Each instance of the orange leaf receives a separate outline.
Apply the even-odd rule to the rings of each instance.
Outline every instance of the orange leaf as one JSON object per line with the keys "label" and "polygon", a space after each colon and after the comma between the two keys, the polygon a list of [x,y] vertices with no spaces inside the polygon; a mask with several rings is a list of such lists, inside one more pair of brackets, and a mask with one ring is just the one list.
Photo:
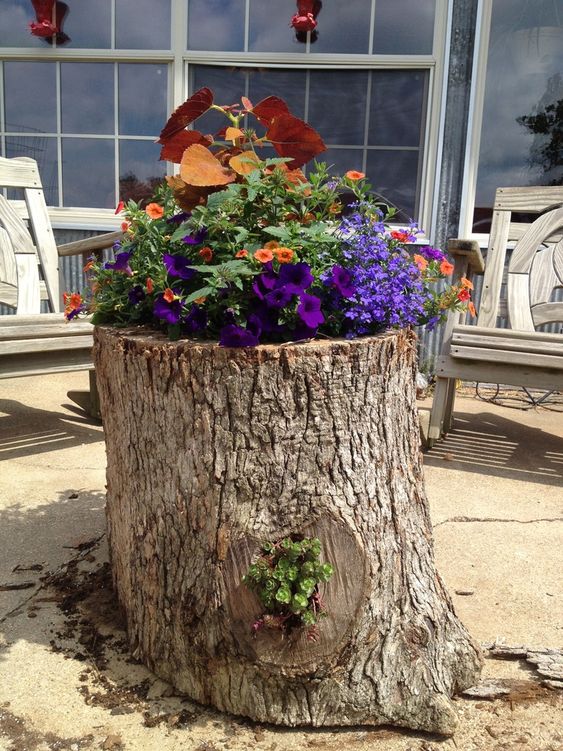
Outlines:
{"label": "orange leaf", "polygon": [[181,178],[188,184],[194,186],[210,187],[229,184],[236,179],[232,172],[224,168],[219,161],[208,148],[199,144],[194,144],[187,148],[182,158],[180,173]]}
{"label": "orange leaf", "polygon": [[226,140],[233,141],[233,144],[237,138],[244,136],[243,131],[238,128],[231,127],[227,127],[225,132],[225,136]]}
{"label": "orange leaf", "polygon": [[191,211],[194,207],[205,203],[209,195],[218,189],[213,188],[197,187],[185,183],[179,176],[166,176],[166,181],[173,193],[176,202],[184,211]]}
{"label": "orange leaf", "polygon": [[192,130],[191,131],[181,130],[170,137],[162,148],[159,159],[169,161],[180,164],[184,152],[187,147],[195,143],[209,146],[212,142],[212,138],[205,136],[198,131]]}
{"label": "orange leaf", "polygon": [[213,92],[207,88],[202,88],[196,92],[183,104],[175,110],[168,120],[160,134],[159,142],[163,144],[173,135],[184,128],[207,111],[213,103]]}
{"label": "orange leaf", "polygon": [[257,168],[261,161],[259,157],[253,151],[243,151],[242,153],[233,157],[229,161],[229,165],[238,175],[246,175],[248,174]]}
{"label": "orange leaf", "polygon": [[318,154],[327,149],[319,134],[310,126],[302,120],[288,113],[284,113],[274,117],[271,121],[266,136],[272,143],[277,153],[283,157],[290,157],[294,160],[287,165],[291,170],[303,165]]}

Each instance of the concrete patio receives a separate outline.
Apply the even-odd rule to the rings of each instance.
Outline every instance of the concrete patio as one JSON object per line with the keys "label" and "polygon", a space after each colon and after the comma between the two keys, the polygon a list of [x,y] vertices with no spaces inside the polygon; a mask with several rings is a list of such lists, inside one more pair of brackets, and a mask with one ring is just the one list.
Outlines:
{"label": "concrete patio", "polygon": [[[265,727],[202,708],[178,696],[128,655],[121,624],[109,586],[104,530],[105,451],[101,426],[89,420],[67,402],[66,390],[87,388],[87,374],[74,373],[57,376],[4,380],[0,386],[0,455],[3,461],[0,477],[0,751],[44,751],[48,749],[214,750],[255,748],[276,751],[299,748],[425,751],[432,749],[555,751],[563,746],[560,724],[563,690],[547,685],[526,660],[499,660],[489,651],[484,675],[503,683],[509,693],[495,700],[457,699],[461,726],[453,740],[388,729],[302,731]],[[563,402],[525,411],[492,404],[468,396],[458,398],[455,431],[425,456],[426,487],[434,526],[437,564],[467,629],[483,644],[525,645],[530,648],[560,648],[563,641],[563,607],[561,597],[561,552],[563,521]]]}

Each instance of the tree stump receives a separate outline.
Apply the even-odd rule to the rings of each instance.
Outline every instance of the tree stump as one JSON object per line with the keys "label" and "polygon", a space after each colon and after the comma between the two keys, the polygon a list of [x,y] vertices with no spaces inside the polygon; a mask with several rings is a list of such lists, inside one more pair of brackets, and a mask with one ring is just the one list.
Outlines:
{"label": "tree stump", "polygon": [[[477,682],[482,662],[480,651],[454,613],[452,602],[435,568],[431,525],[423,483],[415,393],[415,336],[402,330],[368,338],[232,349],[185,340],[171,342],[146,330],[96,327],[94,349],[107,447],[107,520],[114,584],[126,616],[131,647],[151,670],[197,701],[254,720],[294,726],[391,724],[448,735],[455,731],[456,717],[449,697]],[[279,631],[263,629],[253,637],[250,627],[262,611],[258,598],[240,581],[263,543],[298,534],[321,539],[323,558],[336,568],[322,595],[329,615],[320,622],[320,639],[311,643],[300,630],[286,637]]]}

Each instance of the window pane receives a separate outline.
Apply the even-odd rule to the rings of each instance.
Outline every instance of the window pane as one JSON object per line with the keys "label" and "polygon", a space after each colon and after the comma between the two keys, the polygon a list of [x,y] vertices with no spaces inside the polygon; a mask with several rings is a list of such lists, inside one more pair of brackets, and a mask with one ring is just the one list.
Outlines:
{"label": "window pane", "polygon": [[62,132],[67,133],[114,134],[115,129],[114,120],[114,67],[112,63],[76,63],[61,63],[61,96]]}
{"label": "window pane", "polygon": [[188,11],[188,50],[209,50],[244,51],[245,7],[245,0],[189,0]]}
{"label": "window pane", "polygon": [[[369,54],[369,43],[371,8],[372,0],[346,0],[344,10],[341,3],[331,1],[323,3],[322,8],[317,17],[316,39],[311,47],[311,52],[363,54]],[[312,34],[312,41],[316,35]]]}
{"label": "window pane", "polygon": [[493,7],[475,204],[474,231],[487,232],[495,190],[499,187],[536,185],[563,184],[563,168],[560,139],[562,125],[561,104],[563,96],[563,15],[554,2],[529,5],[525,0],[496,0]]}
{"label": "window pane", "polygon": [[155,188],[159,184],[166,173],[166,163],[158,161],[161,146],[149,141],[121,140],[119,147],[120,160],[119,179],[119,186],[120,200],[126,201],[131,199],[137,201],[151,196]]}
{"label": "window pane", "polygon": [[419,162],[419,151],[385,150],[368,150],[367,167],[367,176],[375,192],[383,197],[390,205],[394,205],[403,211],[409,219],[416,217],[417,189]]}
{"label": "window pane", "polygon": [[119,84],[119,134],[157,136],[168,118],[167,76],[167,67],[163,65],[136,64],[119,64],[118,68]]}
{"label": "window pane", "polygon": [[55,137],[47,137],[39,135],[33,136],[21,136],[7,137],[5,154],[7,158],[18,157],[29,157],[37,161],[45,196],[46,203],[51,206],[58,205],[57,143]]}
{"label": "window pane", "polygon": [[30,34],[28,24],[35,19],[35,14],[32,6],[29,0],[1,0],[0,5],[0,47],[23,47],[27,48],[40,47],[45,47],[49,44],[44,40]]}
{"label": "window pane", "polygon": [[249,84],[248,95],[254,106],[263,99],[271,95],[275,95],[284,100],[293,114],[304,119],[305,105],[306,71],[302,70],[274,69],[249,69],[248,74]]}
{"label": "window pane", "polygon": [[432,54],[435,11],[436,0],[403,0],[399,2],[395,0],[377,0],[375,15],[374,54]]}
{"label": "window pane", "polygon": [[111,47],[111,0],[69,0],[67,4],[69,9],[64,20],[63,30],[69,38],[66,46],[74,48],[99,48],[106,49]]}
{"label": "window pane", "polygon": [[158,4],[151,0],[116,0],[116,48],[121,49],[170,49],[171,10],[170,5],[170,0],[158,0]]}
{"label": "window pane", "polygon": [[364,149],[339,149],[333,147],[315,157],[320,162],[325,162],[328,166],[330,173],[334,175],[344,175],[349,170],[363,171],[363,159]]}
{"label": "window pane", "polygon": [[63,199],[64,206],[110,208],[115,207],[116,203],[114,184],[114,141],[109,139],[62,138]]}
{"label": "window pane", "polygon": [[36,132],[46,132],[55,133],[57,129],[56,110],[56,64],[43,62],[4,62],[5,103],[5,118],[7,131]]}
{"label": "window pane", "polygon": [[297,41],[293,30],[289,25],[292,17],[296,12],[296,5],[294,0],[275,0],[275,2],[260,0],[250,0],[249,39],[249,51],[281,52],[305,52],[305,46]]}
{"label": "window pane", "polygon": [[[211,66],[201,66],[190,66],[191,76],[191,84],[190,89],[192,93],[202,87],[209,87],[214,93],[214,103],[220,105],[226,105],[238,102],[245,93],[246,87],[245,74],[242,69],[234,67],[230,68]],[[194,128],[204,133],[215,133],[229,124],[226,118],[218,112],[209,112],[195,122]]]}
{"label": "window pane", "polygon": [[365,117],[368,71],[353,71],[321,70],[310,73],[308,122],[318,131],[326,144],[364,144]]}
{"label": "window pane", "polygon": [[370,112],[369,143],[373,145],[390,146],[420,146],[422,139],[428,77],[427,71],[373,71],[372,82]]}

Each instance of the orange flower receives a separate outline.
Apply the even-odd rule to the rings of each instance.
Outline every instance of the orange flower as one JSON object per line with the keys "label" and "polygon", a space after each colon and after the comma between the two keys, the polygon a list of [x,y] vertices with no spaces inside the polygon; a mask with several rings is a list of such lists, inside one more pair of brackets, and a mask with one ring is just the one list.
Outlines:
{"label": "orange flower", "polygon": [[441,261],[440,267],[440,271],[443,275],[448,276],[453,272],[454,268],[453,264],[452,264],[448,261],[445,259]]}
{"label": "orange flower", "polygon": [[272,240],[264,244],[264,248],[269,250],[273,250],[280,247],[279,243],[278,241]]}
{"label": "orange flower", "polygon": [[203,297],[199,297],[194,300],[195,304],[200,305],[201,305],[206,302],[207,297],[205,296],[201,296]]}
{"label": "orange flower", "polygon": [[275,256],[279,263],[287,263],[291,262],[294,254],[292,250],[288,248],[284,247],[280,247],[273,250]]}
{"label": "orange flower", "polygon": [[74,310],[79,308],[82,304],[82,296],[78,293],[74,293],[70,294],[66,293],[63,293],[63,299],[65,307],[70,310]]}
{"label": "orange flower", "polygon": [[235,254],[235,258],[239,259],[240,258],[245,258],[249,255],[249,251],[246,249],[241,249]]}
{"label": "orange flower", "polygon": [[264,248],[257,250],[254,254],[254,258],[260,262],[265,263],[273,260],[273,252],[269,249]]}
{"label": "orange flower", "polygon": [[130,222],[126,221],[125,221],[121,223],[121,229],[123,232],[127,232],[129,230],[130,226]]}
{"label": "orange flower", "polygon": [[160,218],[164,215],[164,211],[163,207],[156,203],[151,203],[147,205],[145,210],[147,214],[150,218],[155,220]]}
{"label": "orange flower", "polygon": [[420,271],[424,271],[427,267],[428,265],[428,261],[422,256],[418,254],[414,254],[413,259],[414,263],[416,264]]}
{"label": "orange flower", "polygon": [[213,252],[211,248],[207,246],[205,246],[199,250],[199,254],[204,261],[206,263],[212,262],[211,261],[213,257]]}
{"label": "orange flower", "polygon": [[470,293],[467,289],[462,287],[457,293],[457,295],[458,299],[462,302],[468,302],[470,299]]}
{"label": "orange flower", "polygon": [[94,260],[91,259],[85,264],[83,268],[83,272],[86,273],[91,270],[94,264]]}
{"label": "orange flower", "polygon": [[163,294],[164,299],[165,301],[170,303],[174,301],[175,297],[176,297],[172,289],[168,288],[166,288]]}
{"label": "orange flower", "polygon": [[476,317],[476,309],[474,304],[471,300],[468,304],[468,310],[470,314],[472,317]]}
{"label": "orange flower", "polygon": [[359,180],[364,178],[365,177],[365,173],[353,170],[350,170],[345,173],[345,177],[351,180]]}
{"label": "orange flower", "polygon": [[146,286],[147,292],[148,294],[152,294],[154,290],[154,286],[153,281],[150,277],[147,277],[146,282]]}
{"label": "orange flower", "polygon": [[125,206],[124,202],[120,200],[116,208],[115,213],[116,215],[122,212]]}
{"label": "orange flower", "polygon": [[330,214],[338,214],[341,210],[341,205],[338,203],[335,203],[331,204],[328,210]]}
{"label": "orange flower", "polygon": [[469,290],[473,290],[474,286],[472,282],[468,279],[464,277],[461,277],[461,283],[462,287]]}
{"label": "orange flower", "polygon": [[404,242],[408,241],[409,237],[410,236],[408,232],[404,231],[397,230],[393,230],[390,234],[392,238],[400,242]]}

